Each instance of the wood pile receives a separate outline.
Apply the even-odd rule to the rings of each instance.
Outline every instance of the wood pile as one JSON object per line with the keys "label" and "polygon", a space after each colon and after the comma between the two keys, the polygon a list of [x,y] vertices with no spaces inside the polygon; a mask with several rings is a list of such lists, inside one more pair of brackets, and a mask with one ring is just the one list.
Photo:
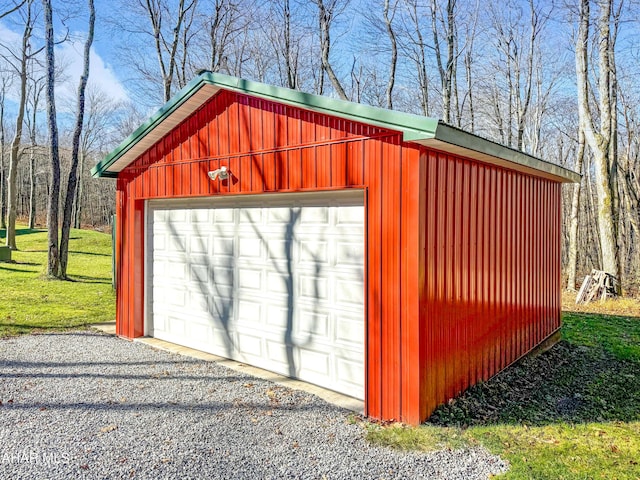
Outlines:
{"label": "wood pile", "polygon": [[593,269],[591,274],[586,276],[576,298],[576,304],[586,304],[598,299],[602,301],[612,298],[618,297],[618,282],[616,277],[604,271]]}

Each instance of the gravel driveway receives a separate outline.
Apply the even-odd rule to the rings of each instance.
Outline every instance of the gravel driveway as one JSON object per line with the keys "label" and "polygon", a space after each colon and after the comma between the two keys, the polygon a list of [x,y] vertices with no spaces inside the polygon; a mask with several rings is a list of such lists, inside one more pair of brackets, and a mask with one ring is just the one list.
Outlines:
{"label": "gravel driveway", "polygon": [[365,440],[363,426],[349,421],[350,413],[307,393],[297,391],[230,370],[220,365],[156,350],[145,345],[94,332],[76,332],[65,334],[28,335],[0,341],[0,479],[71,478],[165,478],[260,479],[307,478],[311,479],[374,478],[455,478],[466,479],[485,478],[506,468],[504,462],[484,450],[442,451],[428,454],[406,453],[369,445]]}

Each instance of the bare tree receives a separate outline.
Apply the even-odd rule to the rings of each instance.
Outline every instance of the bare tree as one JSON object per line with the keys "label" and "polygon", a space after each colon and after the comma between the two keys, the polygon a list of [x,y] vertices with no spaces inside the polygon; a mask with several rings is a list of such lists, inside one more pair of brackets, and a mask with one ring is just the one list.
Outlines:
{"label": "bare tree", "polygon": [[20,151],[27,95],[28,64],[33,55],[30,42],[34,25],[34,18],[32,8],[33,0],[28,0],[25,4],[25,8],[23,12],[24,27],[21,44],[20,51],[17,55],[9,50],[7,55],[11,56],[15,63],[11,62],[18,76],[19,82],[19,96],[14,135],[10,149],[9,171],[7,182],[8,197],[7,216],[6,245],[13,249],[17,249],[16,240],[17,177],[17,171],[21,153]]}
{"label": "bare tree", "polygon": [[[434,45],[434,53],[440,78],[442,101],[443,122],[447,123],[451,123],[451,101],[452,95],[457,95],[457,92],[453,92],[453,86],[455,82],[457,60],[456,56],[457,44],[456,19],[455,11],[457,0],[447,0],[445,13],[438,18],[439,11],[438,4],[438,0],[431,0],[431,20]],[[446,49],[447,53],[443,63],[443,58],[440,46],[439,27],[439,23],[442,24],[446,39]]]}
{"label": "bare tree", "polygon": [[55,67],[53,18],[51,0],[42,0],[44,11],[46,59],[46,96],[49,139],[49,151],[51,170],[51,179],[47,217],[48,237],[48,252],[47,275],[53,277],[59,274],[58,222],[60,188],[60,165],[57,122],[55,100]]}
{"label": "bare tree", "polygon": [[[95,86],[87,85],[85,114],[78,155],[78,172],[73,214],[73,228],[80,228],[82,223],[84,202],[85,183],[88,173],[86,168],[87,162],[92,153],[98,153],[106,150],[116,143],[119,138],[125,137],[136,127],[132,126],[128,132],[117,132],[118,139],[110,137],[115,127],[114,123],[120,113],[132,107],[113,100],[102,91]],[[142,123],[145,119],[139,118],[138,124]]]}
{"label": "bare tree", "polygon": [[5,117],[5,106],[7,90],[10,85],[10,79],[3,75],[0,79],[0,228],[5,229],[6,227],[6,194],[5,158],[6,140]]}
{"label": "bare tree", "polygon": [[28,0],[22,0],[18,2],[13,3],[15,4],[9,8],[5,11],[0,13],[0,20],[5,17],[17,11],[23,6],[27,3]]}
{"label": "bare tree", "polygon": [[41,96],[44,88],[44,78],[36,76],[35,68],[32,68],[29,76],[28,89],[26,124],[29,138],[29,218],[29,229],[35,228],[37,210],[36,193],[37,184],[36,179],[36,157],[38,145],[37,144],[37,116],[39,109]]}
{"label": "bare tree", "polygon": [[[348,3],[348,0],[327,0],[312,0],[314,4],[318,7],[318,20],[320,36],[321,58],[322,71],[326,74],[339,97],[344,100],[349,100],[330,62],[331,38],[331,28],[336,16],[344,10]],[[320,88],[320,94],[323,94],[323,83],[321,79]]]}
{"label": "bare tree", "polygon": [[71,160],[64,205],[60,249],[59,278],[67,279],[68,250],[70,230],[72,220],[73,206],[75,199],[77,180],[78,157],[79,157],[81,135],[84,122],[85,98],[85,91],[89,76],[90,58],[90,52],[94,37],[95,15],[95,11],[94,0],[88,0],[89,15],[88,28],[88,34],[85,43],[83,61],[83,72],[78,86],[76,122],[73,134]]}
{"label": "bare tree", "polygon": [[430,82],[428,74],[429,68],[427,61],[429,56],[428,51],[430,49],[425,40],[422,30],[422,26],[424,22],[421,21],[423,14],[419,9],[419,4],[418,0],[405,0],[405,2],[410,21],[410,25],[405,25],[406,36],[408,40],[404,49],[405,53],[415,65],[415,70],[417,74],[418,88],[419,95],[422,114],[426,116],[430,116],[430,103],[429,99],[430,91]]}
{"label": "bare tree", "polygon": [[[567,286],[567,291],[575,291],[576,287],[576,276],[578,248],[578,239],[579,213],[581,189],[581,183],[577,182],[573,187],[570,218],[569,241],[568,253],[567,272],[568,277]],[[577,173],[582,173],[585,151],[585,143],[584,132],[578,128],[578,149],[574,169]]]}
{"label": "bare tree", "polygon": [[[475,113],[474,104],[473,81],[474,45],[476,34],[477,20],[478,16],[477,14],[479,6],[477,0],[474,9],[476,13],[473,16],[473,21],[469,27],[467,34],[467,43],[466,50],[464,54],[464,61],[466,81],[467,90],[466,93],[468,106],[469,118],[467,126],[473,134],[475,131]],[[462,116],[462,111],[460,111],[458,116]]]}
{"label": "bare tree", "polygon": [[277,64],[279,83],[291,89],[300,89],[300,73],[302,57],[301,49],[306,36],[301,30],[295,17],[296,12],[292,10],[290,0],[284,0],[280,2],[272,2],[263,24],[263,30],[265,35],[269,40],[277,56]]}
{"label": "bare tree", "polygon": [[203,30],[207,33],[208,47],[208,67],[210,71],[230,73],[229,58],[234,52],[230,51],[233,47],[233,43],[238,36],[246,31],[248,20],[245,16],[245,11],[248,7],[242,3],[242,0],[210,0],[210,7],[205,6],[205,12],[204,19],[201,23]]}
{"label": "bare tree", "polygon": [[[494,120],[499,126],[502,141],[508,145],[521,150],[525,148],[524,141],[527,127],[531,122],[530,114],[534,99],[536,75],[542,70],[542,61],[539,54],[541,36],[551,12],[550,7],[536,5],[533,0],[527,0],[528,12],[524,12],[521,4],[512,2],[493,6],[491,10],[491,30],[496,47],[497,63],[494,68],[504,74],[503,81],[492,83],[493,94],[497,103],[496,115],[501,115]],[[539,82],[540,94],[539,102],[544,101],[544,87]],[[541,115],[545,109],[538,109],[537,113]],[[545,88],[552,88],[552,81]],[[506,99],[502,94],[506,92]],[[505,13],[505,7],[509,7]]]}
{"label": "bare tree", "polygon": [[589,35],[591,23],[589,0],[580,0],[579,27],[576,45],[576,69],[578,92],[579,120],[580,127],[593,154],[598,210],[597,220],[601,253],[602,269],[619,278],[619,253],[616,240],[617,232],[614,192],[617,158],[612,157],[613,150],[611,144],[614,139],[612,128],[613,101],[612,94],[613,73],[616,69],[612,54],[615,44],[611,36],[612,10],[613,0],[602,0],[598,2],[599,13],[595,41],[598,48],[597,83],[598,87],[597,98],[599,114],[599,128],[596,127],[590,99],[595,95],[590,86],[589,77]]}
{"label": "bare tree", "polygon": [[195,8],[198,0],[179,0],[177,11],[172,26],[168,32],[163,28],[163,22],[172,20],[172,15],[168,3],[164,0],[137,0],[145,11],[151,24],[152,33],[154,41],[154,46],[163,85],[163,101],[166,102],[171,98],[172,92],[172,85],[174,78],[176,67],[176,56],[181,38],[181,31],[184,26],[184,22],[191,9]]}
{"label": "bare tree", "polygon": [[390,0],[384,0],[383,16],[385,25],[391,48],[391,57],[389,63],[389,74],[386,91],[386,104],[388,109],[393,109],[393,90],[395,82],[398,57],[398,50],[396,34],[394,29],[393,22],[399,0],[394,0],[390,6]]}
{"label": "bare tree", "polygon": [[189,56],[192,41],[196,34],[192,30],[192,26],[194,22],[196,13],[196,8],[191,8],[186,14],[183,23],[184,25],[181,32],[179,46],[176,52],[177,63],[176,72],[176,78],[178,87],[181,88],[185,86],[191,78],[192,70],[189,64]]}

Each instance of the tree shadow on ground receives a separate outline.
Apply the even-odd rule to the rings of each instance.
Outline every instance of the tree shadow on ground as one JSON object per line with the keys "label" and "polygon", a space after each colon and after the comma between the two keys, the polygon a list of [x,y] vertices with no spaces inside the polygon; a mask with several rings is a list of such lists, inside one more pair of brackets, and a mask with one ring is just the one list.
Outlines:
{"label": "tree shadow on ground", "polygon": [[78,254],[87,255],[98,256],[111,257],[111,253],[103,253],[93,252],[83,251],[73,250],[69,250],[69,254]]}
{"label": "tree shadow on ground", "polygon": [[98,277],[83,275],[71,275],[65,280],[68,281],[78,283],[106,284],[111,286],[111,280],[103,277]]}
{"label": "tree shadow on ground", "polygon": [[564,422],[573,424],[609,421],[640,421],[640,362],[638,358],[621,359],[600,346],[581,345],[562,340],[551,349],[539,355],[526,357],[488,381],[471,388],[458,398],[438,407],[427,423],[443,426],[466,426],[508,424],[523,424],[538,426]]}
{"label": "tree shadow on ground", "polygon": [[[11,261],[13,262],[6,262],[0,263],[0,270],[5,270],[14,272],[27,273],[33,273],[33,271],[31,270],[22,269],[13,267],[13,265],[26,265],[17,263],[19,262],[15,262]],[[29,265],[34,265],[32,264],[26,264]]]}
{"label": "tree shadow on ground", "polygon": [[[16,229],[15,233],[16,235],[17,236],[35,233],[39,233],[47,230],[37,229],[21,228],[23,229]],[[0,229],[0,239],[5,239],[6,237],[6,229]]]}

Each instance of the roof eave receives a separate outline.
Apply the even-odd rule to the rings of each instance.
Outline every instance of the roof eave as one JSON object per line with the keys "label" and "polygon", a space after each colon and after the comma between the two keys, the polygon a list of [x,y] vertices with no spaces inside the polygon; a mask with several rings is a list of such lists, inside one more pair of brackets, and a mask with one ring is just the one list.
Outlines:
{"label": "roof eave", "polygon": [[108,177],[116,176],[120,171],[109,171],[109,167],[126,154],[134,146],[158,127],[163,122],[175,112],[205,84],[201,76],[196,77],[175,95],[152,116],[132,133],[101,161],[90,170],[93,177]]}
{"label": "roof eave", "polygon": [[551,179],[563,183],[580,183],[581,175],[573,171],[535,157],[520,151],[502,145],[440,122],[433,138],[422,139],[415,142],[426,146],[469,157],[488,163]]}

